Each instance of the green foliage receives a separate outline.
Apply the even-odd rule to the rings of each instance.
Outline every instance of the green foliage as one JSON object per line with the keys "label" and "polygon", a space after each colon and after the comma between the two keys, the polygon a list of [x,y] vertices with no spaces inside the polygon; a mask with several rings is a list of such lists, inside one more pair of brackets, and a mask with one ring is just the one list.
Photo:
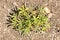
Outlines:
{"label": "green foliage", "polygon": [[44,31],[49,27],[48,18],[44,11],[43,7],[38,7],[37,9],[35,8],[31,9],[33,8],[26,7],[24,4],[22,7],[16,9],[17,11],[11,15],[10,21],[11,21],[10,25],[11,25],[13,29],[20,31],[20,29],[23,34],[29,33],[32,29],[32,31],[35,30],[37,31],[38,30],[40,29],[37,29],[41,27],[41,30]]}

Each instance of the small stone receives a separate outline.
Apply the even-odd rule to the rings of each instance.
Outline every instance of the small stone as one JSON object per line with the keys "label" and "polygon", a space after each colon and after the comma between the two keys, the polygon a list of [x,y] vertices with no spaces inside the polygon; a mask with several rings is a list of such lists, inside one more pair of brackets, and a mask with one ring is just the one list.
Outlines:
{"label": "small stone", "polygon": [[59,32],[60,30],[59,28],[57,28],[57,32]]}
{"label": "small stone", "polygon": [[44,9],[46,13],[50,13],[50,11],[48,7],[44,7]]}
{"label": "small stone", "polygon": [[59,32],[59,30],[56,31]]}
{"label": "small stone", "polygon": [[8,12],[12,11],[10,10],[12,9],[7,9]]}
{"label": "small stone", "polygon": [[48,16],[48,18],[51,18],[52,17],[52,13],[49,13]]}
{"label": "small stone", "polygon": [[15,2],[13,2],[14,7],[15,6],[17,6],[19,5]]}
{"label": "small stone", "polygon": [[48,6],[48,3],[45,3],[45,6]]}
{"label": "small stone", "polygon": [[0,24],[1,26],[1,21]]}
{"label": "small stone", "polygon": [[29,2],[27,2],[26,1],[25,6],[29,4]]}
{"label": "small stone", "polygon": [[6,8],[5,4],[3,7],[4,8]]}
{"label": "small stone", "polygon": [[5,32],[7,29],[4,29]]}
{"label": "small stone", "polygon": [[7,10],[10,11],[10,9]]}

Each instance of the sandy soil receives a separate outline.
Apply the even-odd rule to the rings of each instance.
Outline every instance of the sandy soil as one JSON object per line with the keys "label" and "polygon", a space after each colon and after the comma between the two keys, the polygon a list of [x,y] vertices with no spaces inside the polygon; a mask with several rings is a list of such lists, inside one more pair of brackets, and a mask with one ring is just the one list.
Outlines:
{"label": "sandy soil", "polygon": [[[0,40],[60,40],[60,0],[0,0]],[[21,3],[28,3],[26,4],[30,6],[31,5],[35,7],[37,6],[41,6],[40,5],[49,7],[50,10],[52,14],[55,14],[50,18],[51,28],[49,29],[47,30],[49,31],[41,33],[39,31],[38,33],[32,32],[25,36],[20,35],[17,31],[14,30],[9,27],[8,28],[6,23],[8,18],[7,16],[8,16],[11,11],[12,13],[11,9],[15,8],[16,6],[19,7],[23,4]]]}

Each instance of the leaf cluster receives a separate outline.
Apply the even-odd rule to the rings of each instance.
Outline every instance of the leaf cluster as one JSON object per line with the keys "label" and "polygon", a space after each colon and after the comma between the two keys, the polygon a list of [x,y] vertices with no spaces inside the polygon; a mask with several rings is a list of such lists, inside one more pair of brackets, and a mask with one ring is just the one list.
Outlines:
{"label": "leaf cluster", "polygon": [[[20,29],[22,33],[25,34],[31,32],[29,31],[37,30],[35,31],[40,30],[44,31],[49,27],[48,18],[45,12],[44,13],[44,8],[43,7],[33,8],[26,7],[25,5],[22,5],[22,7],[15,9],[17,10],[13,12],[16,12],[12,14],[10,18],[11,23],[9,24],[11,25],[13,29],[20,31]],[[39,28],[40,28],[40,29],[39,30]]]}

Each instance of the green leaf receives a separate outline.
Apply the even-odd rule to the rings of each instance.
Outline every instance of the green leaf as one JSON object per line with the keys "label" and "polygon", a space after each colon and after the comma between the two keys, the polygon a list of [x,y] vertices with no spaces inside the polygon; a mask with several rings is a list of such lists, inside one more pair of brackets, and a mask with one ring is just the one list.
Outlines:
{"label": "green leaf", "polygon": [[23,7],[17,8],[17,12],[15,13],[12,14],[14,15],[11,15],[10,21],[13,22],[9,24],[13,24],[12,25],[15,30],[21,31],[22,34],[27,34],[32,30],[36,30],[36,32],[38,28],[42,28],[43,29],[39,31],[44,31],[48,29],[46,28],[50,27],[50,24],[48,22],[48,17],[44,15],[46,15],[44,11],[44,8],[42,7],[40,7],[35,10],[34,9],[36,8],[31,8],[25,6],[25,5],[21,6]]}

